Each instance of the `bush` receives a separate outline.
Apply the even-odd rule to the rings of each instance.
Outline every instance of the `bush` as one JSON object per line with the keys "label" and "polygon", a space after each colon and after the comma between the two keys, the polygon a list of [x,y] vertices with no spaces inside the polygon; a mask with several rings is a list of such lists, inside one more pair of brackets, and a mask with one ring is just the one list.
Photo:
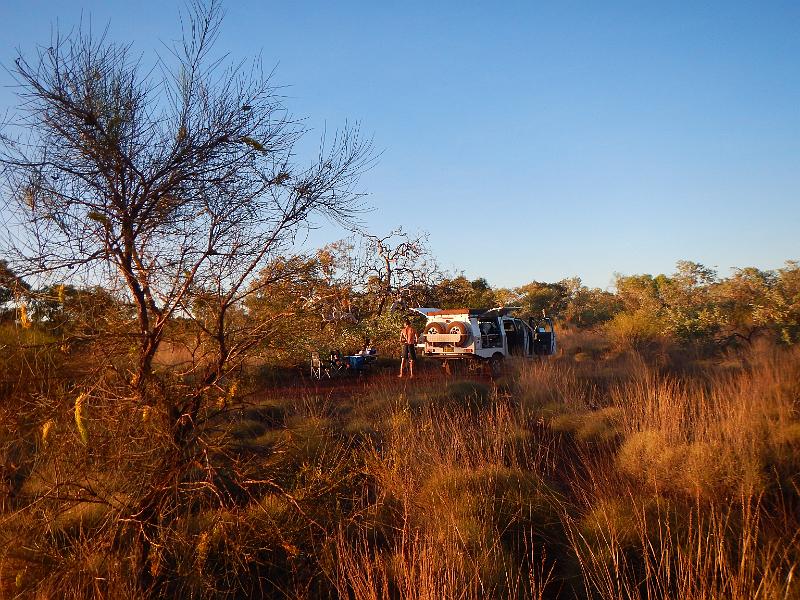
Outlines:
{"label": "bush", "polygon": [[649,485],[658,490],[682,493],[689,496],[699,496],[707,499],[731,497],[743,490],[759,489],[764,485],[761,480],[762,464],[749,461],[747,456],[738,456],[719,443],[697,441],[689,443],[669,441],[659,432],[650,430],[632,434],[624,442],[617,457],[617,463],[621,471],[641,483]]}
{"label": "bush", "polygon": [[658,316],[644,310],[639,310],[631,312],[620,312],[604,327],[615,349],[622,351],[628,350],[647,351],[654,350],[664,338],[665,325]]}
{"label": "bush", "polygon": [[464,582],[464,589],[468,589],[470,579],[493,597],[509,597],[516,577],[529,572],[534,567],[528,562],[532,556],[546,557],[546,571],[560,578],[565,576],[569,562],[562,553],[566,543],[566,537],[556,508],[558,495],[542,478],[527,470],[491,465],[475,468],[439,468],[424,481],[416,499],[415,521],[424,533],[421,539],[437,557],[436,569],[452,571],[451,575]]}
{"label": "bush", "polygon": [[503,467],[487,466],[479,469],[452,469],[434,473],[424,484],[417,501],[422,509],[420,515],[426,527],[440,541],[453,541],[469,551],[482,551],[491,547],[498,536],[508,548],[519,548],[524,538],[534,539],[539,543],[551,543],[564,539],[560,521],[552,503],[557,496],[553,489],[539,477],[527,471]]}
{"label": "bush", "polygon": [[553,418],[550,425],[553,430],[572,433],[578,440],[587,443],[606,443],[615,441],[620,436],[620,427],[623,415],[622,410],[616,407],[607,407],[599,410],[580,413],[571,413],[559,414]]}

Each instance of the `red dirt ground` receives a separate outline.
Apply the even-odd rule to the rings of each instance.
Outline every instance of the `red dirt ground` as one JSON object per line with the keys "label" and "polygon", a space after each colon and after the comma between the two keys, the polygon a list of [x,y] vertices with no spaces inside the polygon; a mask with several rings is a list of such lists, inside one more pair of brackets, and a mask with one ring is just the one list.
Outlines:
{"label": "red dirt ground", "polygon": [[276,397],[285,398],[289,397],[324,396],[333,399],[345,398],[357,393],[391,389],[410,389],[427,388],[437,385],[445,385],[454,380],[468,380],[489,383],[493,380],[488,374],[480,372],[462,372],[451,375],[446,374],[439,365],[427,365],[415,372],[415,376],[411,378],[406,375],[402,378],[398,378],[397,371],[379,367],[373,371],[367,371],[359,375],[347,373],[329,378],[323,376],[323,380],[316,380],[305,373],[293,382],[266,387],[259,395],[267,398]]}

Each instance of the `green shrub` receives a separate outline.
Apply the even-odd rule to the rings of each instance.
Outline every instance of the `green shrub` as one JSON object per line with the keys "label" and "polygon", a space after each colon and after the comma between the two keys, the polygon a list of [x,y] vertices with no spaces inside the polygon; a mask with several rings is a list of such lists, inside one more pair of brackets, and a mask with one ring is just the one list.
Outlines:
{"label": "green shrub", "polygon": [[800,421],[796,422],[790,422],[777,429],[775,433],[775,440],[781,447],[797,451],[800,451]]}
{"label": "green shrub", "polygon": [[405,506],[403,501],[388,490],[380,490],[380,495],[357,514],[357,518],[350,520],[347,532],[350,542],[357,543],[363,539],[371,548],[378,550],[390,549],[399,541],[402,535],[405,515]]}
{"label": "green shrub", "polygon": [[[580,557],[583,573],[595,577],[595,585],[600,581],[612,581],[617,585],[634,588],[648,577],[645,565],[651,555],[666,556],[686,542],[691,523],[690,510],[680,510],[666,499],[658,495],[640,496],[630,494],[624,497],[597,499],[579,522],[575,548]],[[617,589],[615,596],[628,596]],[[613,597],[608,590],[601,597]]]}
{"label": "green shrub", "polygon": [[631,312],[621,312],[616,315],[605,326],[606,332],[614,347],[619,350],[650,350],[663,338],[666,326],[659,316],[646,310],[639,310]]}
{"label": "green shrub", "polygon": [[547,423],[552,427],[553,420],[562,415],[567,414],[570,409],[567,405],[559,402],[549,402],[544,404],[533,404],[526,407],[526,416],[542,424]]}
{"label": "green shrub", "polygon": [[796,500],[800,500],[800,422],[795,421],[775,426],[774,431],[771,431],[771,445],[766,457],[769,466],[769,470],[774,472],[778,478],[777,482],[783,494],[794,496]]}
{"label": "green shrub", "polygon": [[360,442],[367,442],[373,445],[378,445],[382,439],[382,435],[372,420],[364,418],[357,417],[346,421],[342,429],[342,434],[349,436]]}
{"label": "green shrub", "polygon": [[675,488],[672,484],[677,473],[686,459],[686,449],[684,445],[671,444],[661,432],[654,430],[646,430],[629,435],[618,452],[617,459],[617,464],[622,472],[637,480],[644,482],[653,482],[659,487]]}
{"label": "green shrub", "polygon": [[618,545],[624,548],[634,547],[640,545],[641,539],[634,508],[630,499],[606,499],[596,502],[580,521],[581,533],[582,537],[590,547],[597,551],[602,549],[606,546]]}
{"label": "green shrub", "polygon": [[256,597],[276,595],[293,585],[293,575],[298,573],[298,567],[308,558],[303,552],[311,547],[307,532],[296,510],[283,495],[267,494],[238,509],[212,509],[194,516],[188,522],[184,539],[173,540],[160,558],[161,568],[170,576],[161,589],[161,596],[196,597]]}
{"label": "green shrub", "polygon": [[319,417],[294,417],[287,422],[288,427],[289,443],[292,449],[292,453],[298,462],[312,462],[324,449],[327,445],[337,441],[332,436],[332,424],[330,420]]}
{"label": "green shrub", "polygon": [[529,429],[519,426],[513,426],[502,432],[502,442],[505,453],[514,458],[524,465],[531,453],[532,445],[537,442],[533,434]]}
{"label": "green shrub", "polygon": [[565,412],[560,412],[555,414],[550,422],[551,429],[557,432],[568,433],[575,435],[579,429],[583,426],[586,417],[586,413]]}

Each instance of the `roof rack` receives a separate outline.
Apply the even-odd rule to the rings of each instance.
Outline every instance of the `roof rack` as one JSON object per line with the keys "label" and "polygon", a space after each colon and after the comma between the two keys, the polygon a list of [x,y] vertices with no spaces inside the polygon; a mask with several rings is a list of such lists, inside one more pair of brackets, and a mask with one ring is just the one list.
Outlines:
{"label": "roof rack", "polygon": [[504,316],[516,310],[522,310],[519,306],[506,306],[502,307],[497,307],[489,309],[485,308],[472,308],[438,309],[434,310],[426,309],[425,315],[429,317],[457,315],[468,315],[471,317],[478,317],[482,316],[491,317]]}
{"label": "roof rack", "polygon": [[429,316],[437,316],[458,315],[462,315],[467,314],[470,316],[478,316],[483,314],[488,311],[484,308],[473,309],[465,308],[456,308],[454,309],[444,309],[433,312],[426,313]]}

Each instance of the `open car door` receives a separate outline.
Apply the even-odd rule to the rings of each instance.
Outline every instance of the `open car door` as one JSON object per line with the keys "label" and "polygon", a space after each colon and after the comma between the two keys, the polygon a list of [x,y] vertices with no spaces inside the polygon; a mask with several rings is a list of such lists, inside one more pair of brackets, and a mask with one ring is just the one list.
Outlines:
{"label": "open car door", "polygon": [[542,317],[538,322],[534,328],[534,354],[538,356],[550,356],[556,353],[556,340],[554,328],[552,320],[548,317]]}

